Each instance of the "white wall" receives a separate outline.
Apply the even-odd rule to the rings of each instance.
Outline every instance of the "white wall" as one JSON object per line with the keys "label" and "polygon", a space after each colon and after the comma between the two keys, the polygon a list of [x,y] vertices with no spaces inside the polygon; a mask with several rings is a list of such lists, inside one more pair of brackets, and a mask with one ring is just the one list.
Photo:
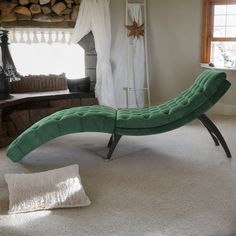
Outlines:
{"label": "white wall", "polygon": [[201,23],[199,13],[201,13],[201,0],[181,0],[176,1],[170,0],[147,0],[147,7],[148,17],[147,22],[148,26],[150,66],[151,76],[152,99],[153,103],[166,100],[175,96],[190,84],[192,83],[195,77],[200,71],[199,61],[200,53],[200,39]]}
{"label": "white wall", "polygon": [[126,7],[125,0],[111,0],[111,15],[112,39],[111,60],[113,69],[113,73],[115,81],[115,87],[116,91],[115,91],[117,106],[120,107],[126,107],[126,94],[124,88],[125,87],[127,87],[127,70],[123,70],[124,63],[127,59],[127,51],[126,40],[127,36],[125,26],[124,28],[125,23],[125,19],[126,15],[125,11]]}
{"label": "white wall", "polygon": [[[151,98],[152,104],[157,104],[165,101],[177,95],[191,84],[199,73],[203,70],[200,66],[201,36],[202,1],[203,0],[147,0],[147,23],[149,59]],[[124,31],[125,17],[125,0],[111,0],[112,29],[113,43],[113,60],[115,56],[115,49],[119,44],[119,42],[125,35],[118,33],[121,27]],[[228,77],[232,84],[230,91],[223,98],[213,111],[219,113],[232,114],[236,115],[236,72],[227,72]],[[118,96],[124,98],[125,94],[121,89]],[[114,59],[113,63],[114,69],[118,65]],[[126,81],[122,77],[121,80]]]}

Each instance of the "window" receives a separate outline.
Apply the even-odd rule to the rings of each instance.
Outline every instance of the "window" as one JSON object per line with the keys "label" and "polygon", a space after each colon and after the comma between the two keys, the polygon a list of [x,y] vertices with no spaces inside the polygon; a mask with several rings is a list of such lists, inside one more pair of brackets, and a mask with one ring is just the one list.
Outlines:
{"label": "window", "polygon": [[231,67],[236,68],[236,0],[204,0],[203,22],[202,37],[202,48],[201,63],[212,63],[218,67]]}
{"label": "window", "polygon": [[[42,41],[41,35],[38,35],[37,43],[33,42],[32,38],[29,37],[23,40],[25,34],[19,33],[15,33],[15,39],[10,45],[11,54],[15,65],[19,73],[24,76],[29,74],[36,75],[45,74],[43,75],[54,74],[58,74],[65,73],[68,79],[72,79],[83,78],[85,75],[84,52],[84,49],[77,44],[70,44],[66,41],[62,43],[62,40],[54,41],[48,44],[48,39],[49,37],[47,33],[44,33],[44,38]],[[30,40],[30,45],[28,41]]]}

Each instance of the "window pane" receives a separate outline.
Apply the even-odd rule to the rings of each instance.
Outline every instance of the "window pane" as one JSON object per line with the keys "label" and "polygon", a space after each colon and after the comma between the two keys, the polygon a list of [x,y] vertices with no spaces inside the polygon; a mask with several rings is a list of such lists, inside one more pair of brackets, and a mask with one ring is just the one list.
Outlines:
{"label": "window pane", "polygon": [[227,14],[236,14],[236,5],[234,4],[235,5],[231,4],[233,5],[228,5],[227,8]]}
{"label": "window pane", "polygon": [[72,79],[81,78],[85,76],[84,54],[84,50],[77,44],[68,44],[54,43],[51,45],[45,43],[33,44],[16,43],[12,43],[10,46],[12,56],[16,67],[18,72],[22,75],[26,75],[30,74],[34,75],[45,74],[57,74],[66,73],[66,78]]}
{"label": "window pane", "polygon": [[226,29],[225,27],[214,27],[213,37],[225,37],[225,33]]}
{"label": "window pane", "polygon": [[214,19],[214,26],[224,26],[226,23],[226,17],[224,16],[215,16]]}
{"label": "window pane", "polygon": [[215,15],[225,15],[226,13],[226,5],[215,5]]}
{"label": "window pane", "polygon": [[214,19],[213,26],[213,37],[224,37],[222,38],[229,37],[236,37],[236,5],[234,4],[229,5],[225,4],[226,5],[215,5]]}
{"label": "window pane", "polygon": [[211,47],[211,62],[215,64],[215,66],[230,67],[236,67],[236,42],[212,42]]}
{"label": "window pane", "polygon": [[227,18],[227,25],[234,26],[236,26],[236,15],[228,15]]}
{"label": "window pane", "polygon": [[232,27],[227,27],[226,30],[226,37],[236,37],[236,26]]}

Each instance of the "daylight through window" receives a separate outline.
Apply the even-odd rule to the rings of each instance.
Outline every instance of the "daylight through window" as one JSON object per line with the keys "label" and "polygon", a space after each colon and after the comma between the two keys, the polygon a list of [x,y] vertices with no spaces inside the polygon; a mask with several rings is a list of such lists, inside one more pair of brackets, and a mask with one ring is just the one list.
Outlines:
{"label": "daylight through window", "polygon": [[202,48],[202,63],[212,63],[218,67],[236,67],[236,0],[204,0],[204,14],[203,25]]}
{"label": "daylight through window", "polygon": [[73,44],[63,43],[54,42],[50,44],[46,43],[33,43],[29,44],[20,42],[14,43],[13,41],[10,45],[11,54],[18,72],[22,75],[37,75],[44,74],[42,75],[54,74],[58,74],[65,73],[68,79],[73,79],[82,78],[85,76],[84,53],[84,49],[77,44]]}

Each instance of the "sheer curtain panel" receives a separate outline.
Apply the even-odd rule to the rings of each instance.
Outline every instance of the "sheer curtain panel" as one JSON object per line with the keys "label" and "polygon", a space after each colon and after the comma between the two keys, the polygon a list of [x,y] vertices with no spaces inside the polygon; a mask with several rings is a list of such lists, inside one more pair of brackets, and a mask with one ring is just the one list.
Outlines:
{"label": "sheer curtain panel", "polygon": [[110,10],[110,0],[82,0],[79,13],[72,38],[73,42],[78,42],[86,35],[91,31],[94,35],[95,47],[97,54],[96,82],[95,91],[96,97],[98,98],[99,104],[108,106],[115,107],[114,84],[110,60],[111,40],[111,33]]}

